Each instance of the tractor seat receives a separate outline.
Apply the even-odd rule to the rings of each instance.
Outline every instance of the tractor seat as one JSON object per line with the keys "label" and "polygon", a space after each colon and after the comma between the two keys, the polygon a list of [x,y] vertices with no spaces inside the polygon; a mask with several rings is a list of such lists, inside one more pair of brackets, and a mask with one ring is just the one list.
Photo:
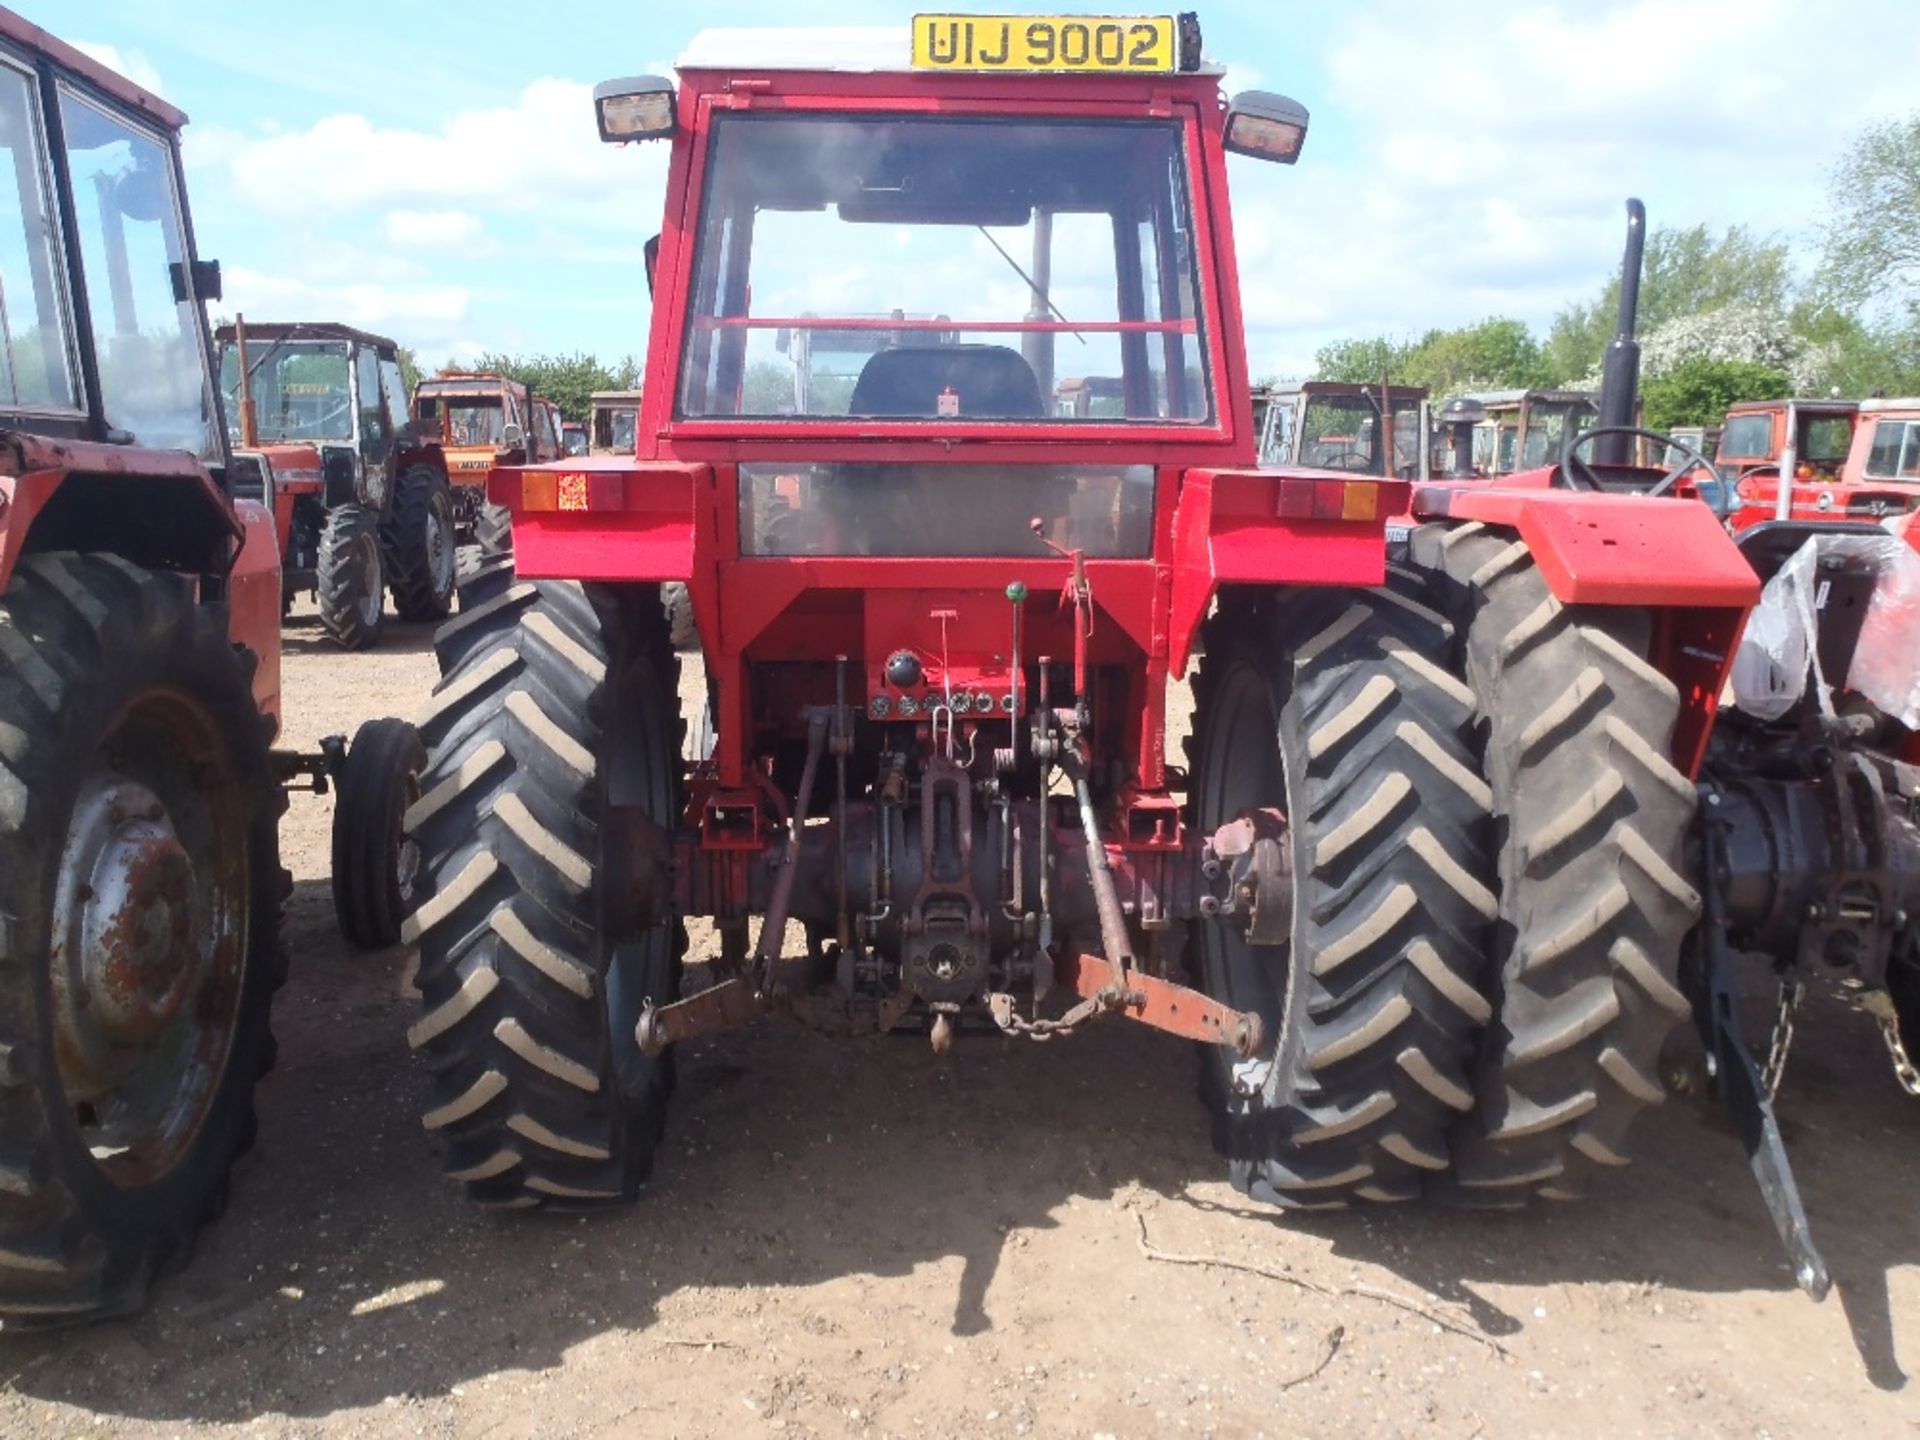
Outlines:
{"label": "tractor seat", "polygon": [[1016,349],[983,343],[930,346],[900,347],[877,352],[863,366],[853,391],[848,413],[852,416],[938,418],[940,396],[950,388],[957,398],[959,418],[1011,419],[1040,418],[1045,414],[1040,386],[1031,368]]}

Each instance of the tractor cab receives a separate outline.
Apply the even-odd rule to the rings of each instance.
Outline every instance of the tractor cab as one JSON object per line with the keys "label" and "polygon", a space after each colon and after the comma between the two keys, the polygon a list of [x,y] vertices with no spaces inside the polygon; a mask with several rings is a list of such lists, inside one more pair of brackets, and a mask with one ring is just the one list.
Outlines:
{"label": "tractor cab", "polygon": [[[99,467],[49,517],[66,537],[84,523],[124,553],[146,554],[160,544],[212,571],[222,569],[239,530],[222,493],[231,454],[209,366],[203,301],[220,297],[219,263],[196,259],[179,153],[183,112],[8,11],[0,11],[0,144],[8,152],[15,199],[0,222],[0,254],[7,256],[0,325],[0,429],[21,438],[26,471],[66,471],[78,452],[56,460],[43,442],[101,446]],[[105,492],[130,492],[147,458],[168,475],[140,492],[142,503],[101,503]],[[89,513],[62,516],[87,491]],[[144,503],[164,491],[182,497],[169,504]]]}
{"label": "tractor cab", "polygon": [[215,331],[219,380],[231,444],[264,457],[280,513],[295,496],[323,494],[330,473],[342,495],[351,493],[360,474],[385,476],[402,428],[408,423],[408,399],[394,341],[343,325],[328,323],[249,324],[242,318]]}
{"label": "tractor cab", "polygon": [[[1849,495],[1843,483],[1858,476],[1847,473],[1862,406],[1857,401],[1791,398],[1746,402],[1730,407],[1722,428],[1716,461],[1720,481],[1738,497],[1730,519],[1737,530],[1783,518],[1819,519],[1848,509]],[[1792,467],[1783,513],[1780,477],[1783,462]]]}
{"label": "tractor cab", "polygon": [[446,451],[449,469],[458,484],[463,481],[478,483],[495,464],[535,463],[558,458],[558,437],[527,386],[499,374],[445,370],[420,382],[413,396],[413,419],[419,433],[438,440]]}
{"label": "tractor cab", "polygon": [[1279,386],[1255,400],[1263,412],[1258,453],[1262,461],[1413,480],[1427,478],[1430,464],[1428,393],[1424,387],[1368,385],[1321,380]]}
{"label": "tractor cab", "polygon": [[[587,435],[587,453],[594,455],[631,455],[635,450],[638,410],[642,392],[635,390],[595,391],[590,398],[590,418]],[[784,379],[776,371],[772,380],[777,384]]]}
{"label": "tractor cab", "polygon": [[1474,432],[1473,462],[1476,473],[1485,476],[1505,476],[1554,464],[1568,443],[1598,422],[1597,395],[1582,390],[1506,390],[1464,397],[1482,407],[1484,415]]}

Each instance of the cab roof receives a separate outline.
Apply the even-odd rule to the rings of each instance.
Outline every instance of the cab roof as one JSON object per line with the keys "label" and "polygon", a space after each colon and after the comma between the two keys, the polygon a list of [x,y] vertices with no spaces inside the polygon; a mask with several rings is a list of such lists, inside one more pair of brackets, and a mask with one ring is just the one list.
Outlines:
{"label": "cab roof", "polygon": [[187,124],[185,112],[9,9],[0,6],[0,37],[45,58],[57,67],[71,72],[103,93],[143,113],[156,122],[175,131]]}
{"label": "cab roof", "polygon": [[[714,28],[697,32],[674,65],[677,71],[800,71],[842,73],[894,73],[924,76],[930,73],[911,68],[911,33],[906,23],[896,27]],[[1223,76],[1225,66],[1203,59],[1198,69],[1178,72],[1182,75]]]}
{"label": "cab roof", "polygon": [[[397,351],[397,343],[388,338],[334,322],[247,322],[248,342],[308,339],[346,341],[381,350]],[[236,339],[236,328],[231,322],[218,327],[215,338],[222,343]]]}
{"label": "cab roof", "polygon": [[1920,395],[1911,397],[1887,397],[1870,399],[1860,402],[1858,408],[1861,413],[1878,414],[1897,412],[1911,412],[1920,413]]}
{"label": "cab roof", "polygon": [[1791,405],[1799,410],[1837,414],[1855,414],[1861,407],[1860,402],[1829,397],[1785,398],[1737,402],[1729,407],[1728,415],[1774,412]]}

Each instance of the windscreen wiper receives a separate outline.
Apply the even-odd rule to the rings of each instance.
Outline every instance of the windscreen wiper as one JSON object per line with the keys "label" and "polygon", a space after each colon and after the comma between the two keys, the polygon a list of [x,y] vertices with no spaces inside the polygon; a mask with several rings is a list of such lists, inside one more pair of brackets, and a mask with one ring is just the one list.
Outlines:
{"label": "windscreen wiper", "polygon": [[1083,345],[1087,343],[1084,335],[1071,328],[1073,324],[1001,244],[991,234],[983,224],[975,226],[1009,265],[1029,287],[1033,293],[1061,323],[1068,326],[1071,332]]}

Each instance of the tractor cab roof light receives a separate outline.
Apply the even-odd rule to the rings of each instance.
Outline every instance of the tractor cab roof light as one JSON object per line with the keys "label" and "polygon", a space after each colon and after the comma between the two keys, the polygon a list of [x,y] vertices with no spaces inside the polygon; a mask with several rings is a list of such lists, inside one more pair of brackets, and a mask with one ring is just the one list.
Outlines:
{"label": "tractor cab roof light", "polygon": [[610,143],[663,138],[671,135],[676,127],[675,87],[672,81],[659,76],[639,76],[604,81],[595,87],[594,99],[601,140]]}
{"label": "tractor cab roof light", "polygon": [[1291,165],[1299,158],[1310,119],[1306,107],[1288,97],[1268,92],[1248,91],[1234,97],[1230,104],[1224,134],[1224,146],[1229,151]]}

